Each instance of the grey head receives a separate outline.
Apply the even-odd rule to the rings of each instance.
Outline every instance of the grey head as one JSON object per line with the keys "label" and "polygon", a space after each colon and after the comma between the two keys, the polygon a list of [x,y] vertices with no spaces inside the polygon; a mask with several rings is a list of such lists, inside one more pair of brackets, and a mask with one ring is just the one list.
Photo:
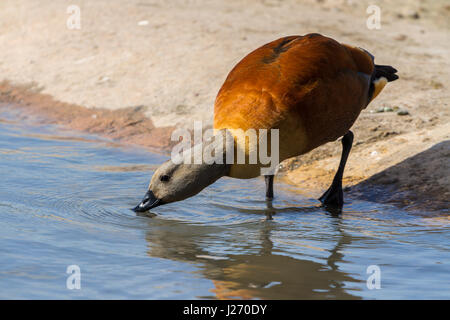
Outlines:
{"label": "grey head", "polygon": [[[197,164],[194,160],[199,153],[203,154],[204,150],[202,146],[195,146],[182,154],[180,159],[169,160],[162,164],[155,172],[152,177],[146,194],[143,200],[133,210],[136,212],[143,212],[161,205],[183,200],[193,196],[197,194],[206,187],[213,183],[221,177],[227,175],[231,166],[225,163],[225,152],[221,151],[214,154],[214,161],[208,162],[204,162]],[[221,139],[214,139],[213,147],[220,145],[225,150],[224,141],[232,141],[232,138],[227,140]]]}
{"label": "grey head", "polygon": [[159,167],[153,175],[147,192],[140,204],[133,209],[136,212],[143,212],[161,205],[183,200],[195,195],[221,177],[226,175],[228,169],[227,165],[221,164],[175,164],[172,160],[168,160]]}

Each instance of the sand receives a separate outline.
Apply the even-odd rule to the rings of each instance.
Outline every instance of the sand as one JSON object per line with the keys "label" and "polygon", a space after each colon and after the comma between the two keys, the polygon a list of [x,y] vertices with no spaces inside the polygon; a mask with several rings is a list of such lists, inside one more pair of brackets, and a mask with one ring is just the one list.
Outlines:
{"label": "sand", "polygon": [[[35,116],[76,129],[109,136],[121,142],[166,150],[171,147],[170,134],[174,127],[182,126],[191,127],[194,120],[202,120],[206,125],[211,124],[214,99],[228,72],[246,54],[257,47],[282,36],[318,32],[340,41],[365,48],[375,55],[377,63],[393,65],[399,70],[400,79],[389,85],[361,115],[354,126],[355,142],[345,174],[345,184],[352,187],[347,193],[351,196],[392,203],[411,208],[424,208],[448,213],[449,183],[449,98],[450,6],[447,1],[436,0],[418,1],[292,1],[263,0],[259,1],[180,1],[135,0],[123,1],[95,0],[61,1],[3,0],[0,5],[0,102],[4,108],[20,108]],[[306,155],[283,163],[284,179],[316,196],[320,194],[332,178],[340,156],[340,143],[334,141]],[[368,4],[377,4],[381,10],[381,29],[369,30],[366,25]],[[81,29],[67,29],[68,5],[77,4],[81,11]],[[395,110],[391,112],[375,112],[381,108]],[[408,115],[398,115],[397,110],[406,110]],[[373,195],[367,188],[380,191]]]}

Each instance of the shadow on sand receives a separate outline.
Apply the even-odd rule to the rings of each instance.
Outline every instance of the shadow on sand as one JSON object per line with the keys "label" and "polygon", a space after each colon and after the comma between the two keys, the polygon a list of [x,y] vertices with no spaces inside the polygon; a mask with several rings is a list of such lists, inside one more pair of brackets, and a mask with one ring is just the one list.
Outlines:
{"label": "shadow on sand", "polygon": [[449,214],[450,182],[450,140],[445,140],[424,151],[417,154],[387,169],[352,187],[347,194],[351,197],[373,202],[388,203],[393,203],[407,209],[415,209],[433,214],[439,213],[440,214]]}

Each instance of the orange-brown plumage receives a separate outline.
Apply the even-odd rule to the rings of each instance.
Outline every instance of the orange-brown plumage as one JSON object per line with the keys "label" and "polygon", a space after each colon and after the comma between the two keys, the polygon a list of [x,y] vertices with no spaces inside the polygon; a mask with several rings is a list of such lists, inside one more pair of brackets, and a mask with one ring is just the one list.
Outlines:
{"label": "orange-brown plumage", "polygon": [[237,64],[229,74],[216,99],[214,113],[214,129],[280,129],[280,160],[305,153],[327,142],[335,140],[345,134],[353,124],[362,110],[368,103],[369,80],[374,70],[374,64],[370,55],[361,49],[341,44],[330,38],[317,34],[311,34],[303,36],[292,36],[279,39],[265,45],[250,53]]}

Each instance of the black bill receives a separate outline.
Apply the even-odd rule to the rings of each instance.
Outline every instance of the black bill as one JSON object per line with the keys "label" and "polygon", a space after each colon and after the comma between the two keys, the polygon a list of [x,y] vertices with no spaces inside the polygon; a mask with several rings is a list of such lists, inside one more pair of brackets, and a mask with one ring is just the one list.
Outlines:
{"label": "black bill", "polygon": [[140,204],[133,208],[133,211],[138,212],[143,212],[147,211],[152,208],[154,208],[162,204],[160,199],[156,198],[152,191],[150,189],[145,195],[144,199],[142,200]]}

